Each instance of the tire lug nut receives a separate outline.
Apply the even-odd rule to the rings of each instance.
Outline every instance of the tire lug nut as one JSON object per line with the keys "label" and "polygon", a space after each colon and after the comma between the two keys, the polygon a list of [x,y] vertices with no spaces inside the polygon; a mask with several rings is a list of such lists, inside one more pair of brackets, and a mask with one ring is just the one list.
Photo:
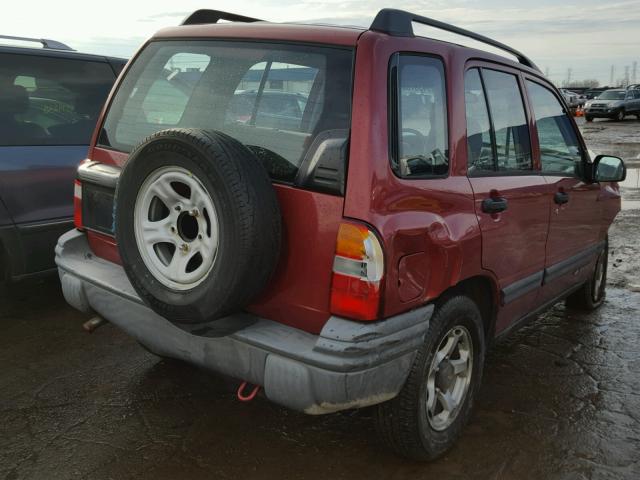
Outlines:
{"label": "tire lug nut", "polygon": [[203,237],[200,233],[198,236],[199,241],[200,240],[204,239],[203,238]]}
{"label": "tire lug nut", "polygon": [[189,247],[188,244],[184,243],[182,244],[181,244],[180,248],[183,253],[187,253],[189,251]]}
{"label": "tire lug nut", "polygon": [[191,216],[196,217],[200,216],[199,215],[199,211],[196,209],[194,209],[189,212]]}
{"label": "tire lug nut", "polygon": [[171,233],[175,233],[176,232],[176,228],[173,226],[171,226],[170,229]]}

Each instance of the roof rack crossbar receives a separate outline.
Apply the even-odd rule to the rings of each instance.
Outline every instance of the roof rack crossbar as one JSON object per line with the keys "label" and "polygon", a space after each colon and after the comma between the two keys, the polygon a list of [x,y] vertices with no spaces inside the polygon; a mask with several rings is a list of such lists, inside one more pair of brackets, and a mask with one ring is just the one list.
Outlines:
{"label": "roof rack crossbar", "polygon": [[42,39],[25,37],[2,35],[0,35],[0,39],[11,40],[40,43],[44,49],[49,49],[64,50],[73,51],[73,49],[65,44],[54,40],[46,39]]}
{"label": "roof rack crossbar", "polygon": [[382,9],[375,18],[370,28],[372,30],[394,36],[415,37],[412,24],[414,22],[429,26],[470,38],[492,46],[507,52],[515,56],[521,64],[525,65],[538,71],[540,70],[529,58],[517,50],[507,45],[487,37],[456,26],[445,23],[434,19],[395,9]]}
{"label": "roof rack crossbar", "polygon": [[221,20],[233,22],[250,23],[262,21],[263,20],[227,12],[207,9],[200,9],[188,16],[182,23],[182,25],[211,24],[217,23]]}

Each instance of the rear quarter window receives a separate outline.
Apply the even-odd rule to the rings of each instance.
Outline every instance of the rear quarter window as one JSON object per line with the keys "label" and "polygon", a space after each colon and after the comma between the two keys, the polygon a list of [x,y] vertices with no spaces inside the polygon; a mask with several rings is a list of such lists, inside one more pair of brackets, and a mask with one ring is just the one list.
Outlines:
{"label": "rear quarter window", "polygon": [[408,54],[398,54],[392,59],[390,84],[391,142],[391,156],[392,168],[397,175],[403,178],[426,178],[446,176],[449,170],[446,99],[444,65],[440,59],[434,57]]}

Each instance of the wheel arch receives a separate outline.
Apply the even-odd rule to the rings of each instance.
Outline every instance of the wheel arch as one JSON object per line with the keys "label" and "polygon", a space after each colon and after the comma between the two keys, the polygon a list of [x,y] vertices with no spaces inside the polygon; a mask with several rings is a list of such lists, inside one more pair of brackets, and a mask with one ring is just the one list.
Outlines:
{"label": "wheel arch", "polygon": [[498,291],[498,287],[495,282],[490,276],[484,275],[477,275],[463,280],[446,290],[439,298],[436,303],[442,303],[445,299],[457,294],[462,294],[467,296],[473,300],[480,310],[484,326],[485,339],[489,345],[495,334],[495,326],[499,304],[498,300],[499,296]]}

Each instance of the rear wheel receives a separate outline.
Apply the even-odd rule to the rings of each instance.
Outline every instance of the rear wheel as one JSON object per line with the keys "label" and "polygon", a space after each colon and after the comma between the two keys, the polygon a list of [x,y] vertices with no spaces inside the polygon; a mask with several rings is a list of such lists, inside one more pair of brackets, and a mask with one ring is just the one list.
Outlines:
{"label": "rear wheel", "polygon": [[485,348],[482,318],[477,305],[468,297],[460,295],[448,299],[438,306],[433,316],[423,345],[418,352],[411,371],[403,388],[397,397],[388,402],[378,405],[375,417],[378,432],[387,446],[400,455],[412,459],[422,461],[432,460],[443,454],[455,443],[471,414],[475,397],[481,381]]}
{"label": "rear wheel", "polygon": [[623,108],[614,115],[614,120],[618,121],[622,121],[625,119],[626,115],[625,110]]}
{"label": "rear wheel", "polygon": [[599,255],[591,277],[581,288],[569,296],[566,301],[568,307],[580,310],[589,311],[594,310],[601,306],[606,297],[607,268],[608,266],[608,240],[603,250]]}

